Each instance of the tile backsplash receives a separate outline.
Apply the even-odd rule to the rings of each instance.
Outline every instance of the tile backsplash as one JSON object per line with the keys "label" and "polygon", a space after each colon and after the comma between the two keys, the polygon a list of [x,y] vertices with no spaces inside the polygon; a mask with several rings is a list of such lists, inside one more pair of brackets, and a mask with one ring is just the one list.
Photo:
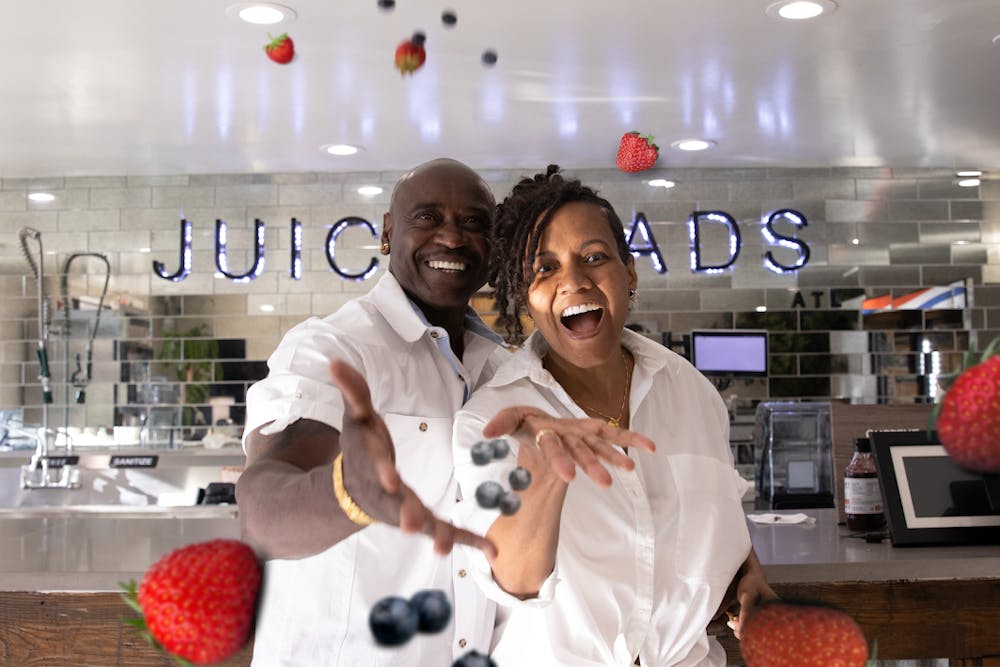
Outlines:
{"label": "tile backsplash", "polygon": [[[57,428],[130,424],[200,427],[221,415],[240,421],[245,387],[266,371],[263,363],[286,329],[309,315],[325,315],[371,287],[386,265],[377,252],[379,229],[398,172],[185,175],[6,179],[0,182],[0,282],[6,297],[0,306],[0,410],[24,409],[24,421]],[[667,271],[658,272],[649,254],[638,256],[639,294],[633,326],[683,352],[685,336],[699,328],[755,328],[769,331],[769,377],[716,381],[729,400],[828,398],[859,403],[933,401],[936,375],[948,372],[968,346],[981,347],[1000,334],[1000,181],[985,180],[978,188],[958,188],[951,170],[930,168],[658,169],[630,176],[614,170],[569,171],[611,201],[628,228],[642,212]],[[720,273],[693,273],[688,219],[694,211],[722,211],[736,222],[741,239],[738,259]],[[36,353],[40,336],[36,280],[22,252],[18,232],[25,227],[40,231],[44,295],[49,303],[45,344],[51,368],[54,403],[43,411]],[[898,297],[951,284],[966,288],[966,307],[862,313],[863,298]],[[809,245],[809,260],[798,272],[776,273],[764,266],[765,253],[787,267],[801,260],[801,251],[769,243],[762,234],[766,217],[778,209],[794,209],[807,223],[797,230],[786,218],[773,225],[780,233]],[[216,277],[215,220],[227,222],[227,270],[242,275],[254,264],[254,220],[265,222],[263,271],[248,283]],[[701,266],[724,264],[732,256],[728,226],[707,220],[700,224]],[[347,227],[337,238],[335,262],[343,273],[363,273],[373,259],[379,264],[368,280],[345,280],[332,271],[326,243],[333,225],[350,216],[371,223],[376,234],[361,225]],[[192,224],[191,271],[182,281],[165,280],[152,271],[157,260],[167,275],[180,270],[180,219]],[[490,170],[482,173],[499,199],[527,172]],[[61,275],[73,253],[102,253],[112,267],[99,326],[94,334],[96,308],[105,280],[103,263],[93,257],[78,256]],[[292,218],[301,223],[301,277],[292,278]],[[211,415],[209,397],[233,396],[233,408]],[[56,196],[52,203],[33,202],[26,195],[41,189]],[[380,185],[384,193],[371,197],[356,193],[359,185]],[[653,177],[676,181],[671,190],[647,185]],[[86,374],[88,341],[93,333],[90,379]],[[484,295],[475,304],[488,315],[492,303]],[[640,233],[633,245],[650,247]]]}

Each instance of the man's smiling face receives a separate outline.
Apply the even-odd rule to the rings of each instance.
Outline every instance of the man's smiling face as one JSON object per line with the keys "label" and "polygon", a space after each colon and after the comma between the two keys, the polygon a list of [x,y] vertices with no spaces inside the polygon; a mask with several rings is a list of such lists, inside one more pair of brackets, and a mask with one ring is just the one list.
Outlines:
{"label": "man's smiling face", "polygon": [[383,241],[388,241],[391,247],[389,268],[405,292],[430,316],[433,311],[465,307],[472,296],[485,284],[488,273],[490,245],[489,237],[495,214],[495,201],[488,187],[476,173],[461,163],[450,160],[436,160],[419,167],[401,180],[394,191],[389,211],[384,218]]}

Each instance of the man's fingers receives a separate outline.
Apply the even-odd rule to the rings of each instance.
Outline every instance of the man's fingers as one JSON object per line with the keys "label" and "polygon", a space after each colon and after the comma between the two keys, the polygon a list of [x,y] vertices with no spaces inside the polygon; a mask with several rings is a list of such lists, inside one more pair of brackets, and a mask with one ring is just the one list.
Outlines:
{"label": "man's fingers", "polygon": [[369,390],[366,380],[355,368],[343,360],[335,359],[329,363],[329,372],[332,380],[342,393],[346,407],[353,418],[359,421],[363,421],[368,418],[374,413]]}
{"label": "man's fingers", "polygon": [[433,536],[435,552],[441,555],[446,555],[451,552],[454,544],[454,538],[455,528],[450,524],[434,517],[431,531]]}

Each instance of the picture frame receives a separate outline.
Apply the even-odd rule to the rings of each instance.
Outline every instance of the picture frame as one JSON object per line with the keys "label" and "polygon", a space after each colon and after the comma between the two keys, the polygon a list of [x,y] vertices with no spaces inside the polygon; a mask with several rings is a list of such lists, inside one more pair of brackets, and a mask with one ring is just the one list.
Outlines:
{"label": "picture frame", "polygon": [[936,432],[921,430],[870,430],[868,435],[876,461],[877,471],[891,540],[894,546],[976,544],[1000,544],[1000,475],[979,473],[962,468],[952,460],[939,441]]}

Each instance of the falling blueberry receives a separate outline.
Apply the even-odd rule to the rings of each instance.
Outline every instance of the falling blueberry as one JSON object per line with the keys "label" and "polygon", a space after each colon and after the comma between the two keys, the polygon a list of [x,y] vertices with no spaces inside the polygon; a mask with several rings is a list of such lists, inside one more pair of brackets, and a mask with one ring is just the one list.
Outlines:
{"label": "falling blueberry", "polygon": [[494,457],[494,440],[480,441],[473,445],[471,449],[471,457],[475,465],[486,465],[492,461]]}
{"label": "falling blueberry", "polygon": [[448,27],[454,26],[457,22],[457,15],[453,10],[447,9],[442,12],[441,19],[444,25]]}
{"label": "falling blueberry", "polygon": [[481,59],[483,64],[487,66],[491,66],[495,65],[498,59],[497,52],[491,49],[488,49],[482,53]]}
{"label": "falling blueberry", "polygon": [[452,667],[497,667],[496,663],[487,655],[481,654],[474,650],[472,650],[463,655],[453,663]]}
{"label": "falling blueberry", "polygon": [[418,30],[414,32],[411,38],[411,42],[416,46],[423,46],[426,41],[426,36],[424,32]]}
{"label": "falling blueberry", "polygon": [[480,484],[476,490],[476,499],[479,505],[485,509],[492,509],[497,508],[500,504],[505,492],[503,488],[499,483],[492,481],[487,481]]}
{"label": "falling blueberry", "polygon": [[496,459],[502,459],[507,457],[511,451],[508,442],[503,439],[495,439],[492,441],[493,445],[493,457]]}
{"label": "falling blueberry", "polygon": [[520,466],[511,471],[508,479],[511,489],[518,491],[524,490],[530,485],[532,477],[530,472],[526,469]]}
{"label": "falling blueberry", "polygon": [[505,492],[498,503],[502,514],[506,516],[512,516],[520,509],[521,501],[519,497],[514,492]]}
{"label": "falling blueberry", "polygon": [[449,623],[452,610],[450,602],[444,592],[438,589],[421,590],[410,598],[410,605],[418,612],[419,618],[418,630],[423,633],[437,633],[444,629]]}
{"label": "falling blueberry", "polygon": [[377,643],[386,646],[396,646],[404,644],[412,638],[417,631],[420,619],[417,611],[405,598],[391,596],[379,600],[372,608],[369,618],[369,625],[372,633]]}
{"label": "falling blueberry", "polygon": [[380,9],[387,10],[392,10],[395,6],[395,0],[378,0],[377,4]]}

